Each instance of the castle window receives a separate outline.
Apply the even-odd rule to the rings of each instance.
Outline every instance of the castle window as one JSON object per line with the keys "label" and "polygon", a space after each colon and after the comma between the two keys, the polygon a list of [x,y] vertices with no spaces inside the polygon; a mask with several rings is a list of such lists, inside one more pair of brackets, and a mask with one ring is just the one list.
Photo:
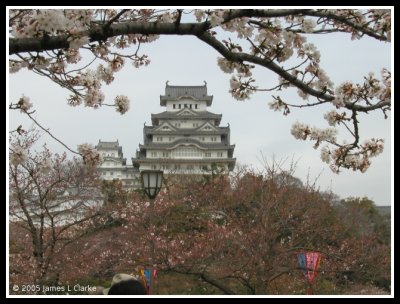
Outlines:
{"label": "castle window", "polygon": [[179,147],[172,152],[172,157],[175,158],[202,158],[203,156],[203,151],[193,147]]}
{"label": "castle window", "polygon": [[181,104],[179,104],[179,109],[181,109]]}
{"label": "castle window", "polygon": [[198,109],[198,104],[195,104],[195,109]]}
{"label": "castle window", "polygon": [[192,109],[192,104],[189,105],[190,109]]}
{"label": "castle window", "polygon": [[205,151],[204,156],[210,158],[211,156],[211,152],[206,152]]}
{"label": "castle window", "polygon": [[176,107],[176,104],[173,104],[173,109],[177,108]]}
{"label": "castle window", "polygon": [[223,152],[217,152],[217,157],[223,157]]}
{"label": "castle window", "polygon": [[184,104],[184,107],[187,108],[188,107],[187,104]]}

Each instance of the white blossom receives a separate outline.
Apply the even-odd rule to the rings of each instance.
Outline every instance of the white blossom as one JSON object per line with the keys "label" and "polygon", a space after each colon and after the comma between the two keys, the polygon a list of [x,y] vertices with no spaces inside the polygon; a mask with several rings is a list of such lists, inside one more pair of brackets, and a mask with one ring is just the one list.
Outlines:
{"label": "white blossom", "polygon": [[304,19],[302,24],[302,28],[304,31],[304,32],[308,33],[313,32],[314,29],[316,25],[316,22],[312,19]]}
{"label": "white blossom", "polygon": [[173,15],[169,12],[167,12],[162,15],[161,14],[160,20],[161,22],[166,23],[172,23],[174,20]]}
{"label": "white blossom", "polygon": [[68,48],[65,54],[65,55],[67,63],[76,63],[80,61],[82,57],[80,55],[79,50],[75,49]]}
{"label": "white blossom", "polygon": [[329,148],[326,146],[324,146],[321,150],[321,160],[324,162],[329,164],[331,158],[331,154]]}
{"label": "white blossom", "polygon": [[120,56],[116,56],[114,59],[109,62],[109,65],[112,71],[115,72],[119,71],[123,66],[124,64],[124,59]]}
{"label": "white blossom", "polygon": [[129,109],[129,100],[127,96],[121,95],[119,95],[115,97],[115,101],[116,111],[121,113],[122,114],[126,113]]}
{"label": "white blossom", "polygon": [[290,31],[282,30],[282,35],[285,40],[287,44],[291,44],[294,40],[296,36],[296,34]]}
{"label": "white blossom", "polygon": [[297,92],[300,97],[305,100],[308,100],[309,96],[309,94],[300,89],[298,89]]}
{"label": "white blossom", "polygon": [[33,58],[32,63],[35,67],[37,69],[43,69],[47,68],[50,64],[50,59],[47,58],[47,59],[42,56],[38,56]]}
{"label": "white blossom", "polygon": [[345,101],[344,103],[343,97],[339,96],[335,96],[337,97],[333,100],[332,99],[332,103],[337,107],[335,108],[340,108],[345,106]]}
{"label": "white blossom", "polygon": [[41,163],[40,168],[39,170],[44,174],[46,174],[50,172],[52,168],[52,163],[50,158],[47,158]]}
{"label": "white blossom", "polygon": [[320,60],[320,53],[317,49],[315,45],[312,43],[305,43],[302,48],[303,49],[299,50],[299,55],[302,59],[304,54],[311,58],[316,62],[319,62]]}
{"label": "white blossom", "polygon": [[225,58],[221,57],[218,57],[217,60],[218,65],[221,69],[223,72],[228,73],[232,73],[234,70],[236,64],[230,61]]}
{"label": "white blossom", "polygon": [[362,144],[362,148],[369,153],[369,156],[376,156],[381,153],[383,152],[384,144],[383,140],[381,139],[376,140],[374,139],[370,139],[372,140],[367,140]]}
{"label": "white blossom", "polygon": [[81,47],[86,44],[90,42],[90,40],[88,36],[77,37],[73,37],[73,36],[67,39],[68,42],[69,40],[69,47],[72,49],[78,50]]}
{"label": "white blossom", "polygon": [[194,12],[194,14],[196,18],[197,22],[201,22],[202,20],[205,16],[205,14],[204,10],[196,9]]}
{"label": "white blossom", "polygon": [[310,132],[309,127],[308,125],[298,122],[297,122],[293,124],[291,130],[291,134],[297,139],[301,139],[305,140]]}
{"label": "white blossom", "polygon": [[220,25],[224,20],[223,16],[224,12],[225,11],[221,10],[216,12],[215,11],[211,13],[209,21],[212,28],[213,27]]}
{"label": "white blossom", "polygon": [[284,109],[285,109],[285,105],[282,101],[278,100],[277,101],[276,99],[269,103],[270,110],[271,109],[275,111],[280,111]]}
{"label": "white blossom", "polygon": [[93,89],[88,89],[85,95],[84,100],[85,106],[90,107],[97,108],[102,105],[102,104],[104,100],[104,94],[99,90],[95,88]]}
{"label": "white blossom", "polygon": [[110,84],[114,79],[113,72],[110,66],[106,68],[101,64],[100,64],[97,69],[97,71],[96,71],[99,78],[105,82],[107,83],[105,84]]}
{"label": "white blossom", "polygon": [[230,80],[230,86],[232,90],[239,89],[240,87],[240,81],[234,76],[232,76]]}
{"label": "white blossom", "polygon": [[135,57],[133,60],[133,64],[135,68],[138,68],[144,65],[147,66],[150,64],[150,59],[148,59],[147,55],[144,55],[140,57]]}
{"label": "white blossom", "polygon": [[12,164],[17,165],[22,164],[26,162],[28,158],[28,155],[26,150],[20,146],[16,146],[11,150],[13,150],[11,154],[10,155]]}
{"label": "white blossom", "polygon": [[11,73],[15,73],[19,71],[21,69],[22,65],[18,62],[13,61],[9,61],[9,72]]}
{"label": "white blossom", "polygon": [[334,110],[327,112],[324,116],[324,118],[328,121],[329,125],[334,126],[336,125],[339,120],[340,122],[339,114]]}
{"label": "white blossom", "polygon": [[96,166],[100,164],[103,160],[100,154],[93,146],[93,145],[85,143],[85,144],[78,145],[78,152],[82,155],[84,163],[89,166]]}
{"label": "white blossom", "polygon": [[333,128],[320,129],[315,127],[312,127],[310,131],[310,139],[320,141],[328,141],[332,142],[337,140],[336,139],[337,130]]}
{"label": "white blossom", "polygon": [[33,105],[30,101],[30,98],[26,96],[24,96],[20,98],[18,104],[19,107],[21,112],[24,113],[28,111]]}

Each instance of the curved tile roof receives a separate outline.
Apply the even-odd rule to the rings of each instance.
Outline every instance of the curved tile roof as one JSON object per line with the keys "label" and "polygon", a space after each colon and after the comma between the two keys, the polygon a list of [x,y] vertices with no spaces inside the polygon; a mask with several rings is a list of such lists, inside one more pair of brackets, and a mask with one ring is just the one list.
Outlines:
{"label": "curved tile roof", "polygon": [[173,100],[178,100],[184,97],[188,97],[195,100],[203,101],[207,101],[207,106],[210,106],[212,103],[213,96],[207,95],[207,87],[205,83],[203,86],[170,86],[167,81],[165,91],[165,95],[160,95],[160,105],[165,107],[166,101]]}

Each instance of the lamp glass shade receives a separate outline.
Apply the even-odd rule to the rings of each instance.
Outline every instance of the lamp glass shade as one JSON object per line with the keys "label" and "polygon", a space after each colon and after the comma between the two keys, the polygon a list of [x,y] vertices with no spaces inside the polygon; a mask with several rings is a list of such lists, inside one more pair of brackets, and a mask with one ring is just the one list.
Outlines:
{"label": "lamp glass shade", "polygon": [[163,176],[163,171],[158,171],[146,170],[141,172],[141,174],[143,189],[146,194],[150,199],[154,199],[157,195],[159,192],[161,188]]}

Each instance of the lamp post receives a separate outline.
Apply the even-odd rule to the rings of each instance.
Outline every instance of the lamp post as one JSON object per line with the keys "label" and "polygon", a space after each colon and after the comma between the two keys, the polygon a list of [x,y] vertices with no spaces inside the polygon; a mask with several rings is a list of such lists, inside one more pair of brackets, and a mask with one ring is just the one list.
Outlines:
{"label": "lamp post", "polygon": [[156,199],[155,198],[159,192],[160,191],[163,178],[163,171],[147,170],[145,170],[141,172],[141,174],[142,186],[145,193],[148,197],[151,200]]}
{"label": "lamp post", "polygon": [[[150,201],[150,205],[151,213],[149,219],[149,227],[151,227],[151,220],[154,213],[154,200],[159,192],[161,188],[163,177],[163,171],[145,170],[141,172],[142,187],[146,195]],[[153,294],[154,277],[153,275],[154,271],[152,267],[150,267],[150,281],[148,293]],[[154,255],[154,246],[152,252]]]}

